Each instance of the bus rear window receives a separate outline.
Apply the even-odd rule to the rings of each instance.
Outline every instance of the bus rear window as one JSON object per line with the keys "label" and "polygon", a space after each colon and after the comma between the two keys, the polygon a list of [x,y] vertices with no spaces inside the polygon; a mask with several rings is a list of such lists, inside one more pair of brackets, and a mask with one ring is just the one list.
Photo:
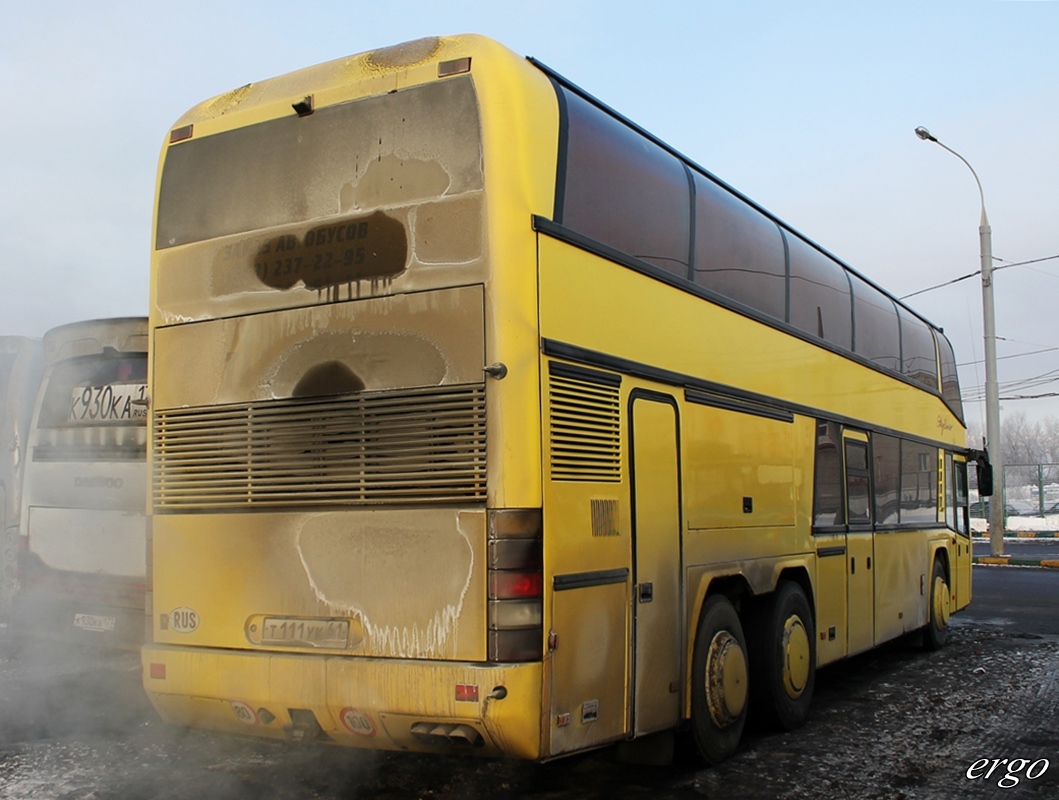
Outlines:
{"label": "bus rear window", "polygon": [[146,421],[146,354],[89,357],[57,364],[49,374],[39,417],[40,427],[80,426],[102,424],[130,424],[143,425]]}
{"label": "bus rear window", "polygon": [[436,82],[381,96],[324,107],[307,116],[288,116],[169,146],[160,181],[155,248],[160,249],[235,234],[340,215],[357,214],[471,192],[483,188],[480,123],[476,97],[470,77]]}

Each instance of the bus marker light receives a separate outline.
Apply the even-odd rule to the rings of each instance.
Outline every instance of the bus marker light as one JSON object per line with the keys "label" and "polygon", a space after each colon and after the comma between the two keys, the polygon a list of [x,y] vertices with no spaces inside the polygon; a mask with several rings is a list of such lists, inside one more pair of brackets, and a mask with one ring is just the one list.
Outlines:
{"label": "bus marker light", "polygon": [[150,663],[149,670],[150,678],[155,679],[164,680],[166,677],[166,665],[163,663]]}
{"label": "bus marker light", "polygon": [[173,144],[190,139],[193,135],[193,125],[189,124],[172,130],[170,136],[170,144]]}
{"label": "bus marker light", "polygon": [[479,699],[479,689],[478,685],[461,684],[457,684],[455,688],[455,698],[457,702],[477,702]]}
{"label": "bus marker light", "polygon": [[465,57],[463,58],[445,61],[439,63],[437,73],[439,78],[470,72],[471,66],[471,57]]}

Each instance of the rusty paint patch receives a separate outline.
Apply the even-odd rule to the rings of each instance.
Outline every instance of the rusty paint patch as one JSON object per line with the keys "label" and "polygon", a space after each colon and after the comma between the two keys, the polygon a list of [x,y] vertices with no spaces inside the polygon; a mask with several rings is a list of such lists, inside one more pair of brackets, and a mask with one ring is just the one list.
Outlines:
{"label": "rusty paint patch", "polygon": [[320,290],[363,281],[391,278],[404,271],[408,252],[408,243],[404,224],[380,211],[365,217],[353,217],[312,228],[300,239],[294,234],[285,234],[270,238],[260,246],[252,262],[255,274],[262,283],[277,289],[291,289],[300,282],[308,288]]}

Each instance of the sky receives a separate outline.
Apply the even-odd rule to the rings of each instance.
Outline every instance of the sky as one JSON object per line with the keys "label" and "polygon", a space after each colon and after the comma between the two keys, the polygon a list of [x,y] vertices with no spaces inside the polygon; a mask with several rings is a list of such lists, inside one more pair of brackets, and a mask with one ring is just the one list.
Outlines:
{"label": "sky", "polygon": [[[1059,3],[1046,0],[875,0],[871,2],[548,0],[476,0],[356,2],[183,0],[179,3],[40,0],[6,7],[0,63],[0,162],[1,334],[39,336],[53,326],[87,318],[146,315],[154,183],[163,136],[187,108],[227,90],[313,64],[425,36],[473,32],[491,36],[521,54],[535,57],[644,127],[900,298],[975,272],[979,267],[980,196],[971,172],[958,158],[912,133],[921,124],[972,165],[982,184],[998,266],[1059,255]],[[1059,397],[1014,398],[1059,392],[1059,262],[1058,258],[1001,270],[994,275],[998,362],[1003,416],[1022,413],[1032,420],[1059,416]],[[956,348],[969,425],[984,429],[982,285],[977,276],[907,299],[910,306],[944,329]]]}

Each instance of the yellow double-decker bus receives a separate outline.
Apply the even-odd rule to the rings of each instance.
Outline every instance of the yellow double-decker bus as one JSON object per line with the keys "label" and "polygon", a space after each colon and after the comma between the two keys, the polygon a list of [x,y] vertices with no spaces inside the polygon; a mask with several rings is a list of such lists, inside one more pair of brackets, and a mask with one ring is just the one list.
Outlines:
{"label": "yellow double-decker bus", "polygon": [[749,712],[791,729],[806,720],[817,667],[918,629],[933,647],[944,643],[949,615],[971,599],[964,429],[953,352],[944,335],[908,307],[706,171],[541,64],[475,35],[423,39],[346,58],[233,90],[189,110],[170,131],[160,159],[150,303],[151,642],[143,650],[144,685],[162,718],[175,723],[298,741],[433,752],[458,749],[538,760],[687,726],[711,762],[734,752]]}

